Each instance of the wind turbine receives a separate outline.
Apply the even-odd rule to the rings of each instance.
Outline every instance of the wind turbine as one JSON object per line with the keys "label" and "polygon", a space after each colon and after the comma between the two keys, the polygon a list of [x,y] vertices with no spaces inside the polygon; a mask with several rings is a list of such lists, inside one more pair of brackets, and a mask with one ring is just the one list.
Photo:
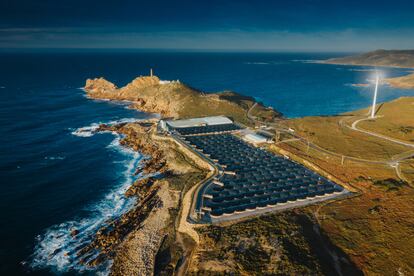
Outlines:
{"label": "wind turbine", "polygon": [[371,116],[369,117],[373,118],[375,117],[376,105],[378,91],[379,79],[379,74],[377,70],[376,75],[376,77],[375,88],[373,101],[371,111]]}

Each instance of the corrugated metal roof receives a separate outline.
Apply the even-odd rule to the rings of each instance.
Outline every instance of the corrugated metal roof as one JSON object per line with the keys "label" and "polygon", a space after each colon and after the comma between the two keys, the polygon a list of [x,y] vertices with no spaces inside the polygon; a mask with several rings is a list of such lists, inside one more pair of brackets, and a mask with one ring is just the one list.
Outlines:
{"label": "corrugated metal roof", "polygon": [[267,138],[258,134],[248,134],[244,136],[245,139],[252,142],[257,143],[262,143],[267,141]]}
{"label": "corrugated metal roof", "polygon": [[175,128],[192,127],[197,126],[210,125],[214,125],[229,124],[234,123],[228,117],[222,116],[212,116],[210,117],[195,118],[180,120],[172,120],[166,121],[169,126]]}

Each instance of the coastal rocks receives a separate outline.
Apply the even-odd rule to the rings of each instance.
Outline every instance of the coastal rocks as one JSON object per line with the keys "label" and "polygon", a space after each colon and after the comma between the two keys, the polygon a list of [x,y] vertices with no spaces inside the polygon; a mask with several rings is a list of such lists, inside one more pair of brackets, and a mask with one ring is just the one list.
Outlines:
{"label": "coastal rocks", "polygon": [[118,87],[112,83],[101,77],[99,78],[91,79],[87,79],[86,82],[84,89],[89,92],[96,93],[101,93],[112,92],[119,88]]}
{"label": "coastal rocks", "polygon": [[[116,248],[132,230],[137,229],[146,219],[154,208],[158,208],[162,206],[162,202],[157,194],[159,188],[158,186],[154,186],[146,193],[142,200],[138,203],[136,207],[123,215],[118,219],[109,223],[97,232],[93,241],[89,244],[81,249],[77,254],[82,257],[81,259],[81,263],[89,266],[96,266],[100,264],[113,254]],[[97,252],[100,252],[96,255],[93,255]]]}
{"label": "coastal rocks", "polygon": [[151,187],[154,182],[154,178],[150,177],[148,178],[136,180],[128,189],[125,193],[125,196],[129,197],[136,196],[140,198],[142,198],[142,194],[145,194],[150,187]]}
{"label": "coastal rocks", "polygon": [[158,196],[163,204],[159,207],[155,209],[151,213],[140,227],[138,231],[131,232],[124,240],[117,251],[115,256],[110,275],[153,275],[155,256],[168,230],[165,228],[171,218],[169,211],[177,206],[179,197],[172,194],[169,190],[167,181],[162,181],[159,185]]}
{"label": "coastal rocks", "polygon": [[[143,226],[148,216],[157,209],[165,205],[158,194],[162,184],[153,177],[148,177],[134,182],[125,193],[125,197],[137,197],[137,204],[129,211],[120,217],[112,221],[108,221],[106,225],[97,232],[92,242],[82,248],[78,252],[82,264],[89,266],[98,266],[109,258],[112,258],[115,253],[118,246],[124,241],[126,236]],[[102,123],[96,131],[115,131],[125,137],[119,142],[124,145],[139,151],[149,157],[140,167],[140,172],[147,174],[163,173],[167,168],[163,150],[152,140],[151,135],[154,125],[149,123],[142,123],[107,125]],[[74,228],[71,233],[74,239],[78,232]]]}
{"label": "coastal rocks", "polygon": [[72,230],[71,228],[71,233],[70,233],[73,238],[74,238],[79,234],[79,230],[75,228],[73,228]]}
{"label": "coastal rocks", "polygon": [[156,85],[160,84],[160,79],[156,76],[142,76],[136,78],[130,83],[126,86],[121,89],[124,91],[131,90],[142,89]]}

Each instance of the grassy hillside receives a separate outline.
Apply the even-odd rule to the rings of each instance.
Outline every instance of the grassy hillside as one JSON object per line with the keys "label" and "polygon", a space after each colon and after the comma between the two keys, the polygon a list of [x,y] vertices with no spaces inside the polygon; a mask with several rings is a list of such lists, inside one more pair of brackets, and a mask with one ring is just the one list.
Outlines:
{"label": "grassy hillside", "polygon": [[[218,115],[224,115],[242,123],[249,124],[250,122],[247,117],[247,113],[250,107],[252,107],[256,101],[251,97],[244,96],[233,92],[209,93],[204,93],[179,82],[162,83],[157,77],[138,77],[130,83],[122,88],[118,88],[113,84],[101,78],[86,81],[85,89],[90,97],[94,98],[118,100],[126,100],[132,102],[131,107],[147,112],[159,113],[164,117],[185,118]],[[255,108],[255,112],[260,113],[260,117],[264,120],[272,120],[282,114],[259,103]]]}
{"label": "grassy hillside", "polygon": [[[390,137],[414,143],[414,97],[403,97],[393,101],[384,103],[378,106],[376,114],[377,118],[371,120],[359,122],[358,126],[364,129],[377,132]],[[369,109],[365,109],[354,113],[358,114],[365,114]]]}
{"label": "grassy hillside", "polygon": [[[272,148],[277,151],[281,149],[293,154],[294,159],[301,162],[308,161],[342,181],[349,184],[358,192],[354,197],[339,201],[334,201],[315,208],[315,213],[321,228],[333,244],[338,247],[349,256],[354,263],[367,275],[410,275],[414,274],[413,260],[414,256],[412,249],[414,245],[414,239],[405,238],[414,234],[414,180],[414,158],[400,161],[400,171],[405,180],[400,179],[395,168],[387,164],[363,163],[321,152],[312,148],[307,148],[306,144],[293,141],[279,144]],[[336,153],[376,160],[384,160],[395,154],[413,151],[408,147],[401,147],[391,142],[384,141],[350,129],[343,124],[350,124],[358,118],[366,117],[368,109],[364,109],[339,116],[315,117],[307,117],[299,119],[289,120],[285,123],[302,136],[308,138],[322,148],[326,148]],[[403,140],[411,140],[413,135],[409,130],[413,124],[413,106],[414,98],[405,97],[382,105],[378,112],[381,117],[372,121],[363,121],[357,126]]]}

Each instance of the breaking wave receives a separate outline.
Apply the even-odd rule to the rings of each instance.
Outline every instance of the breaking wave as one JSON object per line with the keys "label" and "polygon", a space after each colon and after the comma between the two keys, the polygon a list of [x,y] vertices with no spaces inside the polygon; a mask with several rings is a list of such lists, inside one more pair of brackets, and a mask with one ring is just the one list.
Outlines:
{"label": "breaking wave", "polygon": [[78,128],[75,130],[71,132],[71,134],[80,137],[90,137],[94,135],[100,124],[104,124],[111,125],[122,123],[130,123],[139,121],[138,119],[132,118],[126,118],[124,119],[106,122],[94,123],[88,126]]}
{"label": "breaking wave", "polygon": [[[97,268],[90,268],[84,265],[80,264],[80,257],[76,254],[80,249],[91,241],[97,231],[109,221],[119,217],[133,207],[135,200],[130,198],[125,197],[124,193],[137,178],[142,176],[134,176],[134,172],[143,158],[141,154],[130,149],[120,145],[121,136],[114,132],[110,132],[116,136],[107,147],[117,151],[125,156],[123,176],[123,180],[99,201],[86,207],[84,211],[88,214],[84,218],[67,221],[60,224],[54,225],[46,230],[45,233],[36,237],[36,243],[33,255],[27,265],[33,269],[42,269],[49,268],[55,273],[62,273],[71,272],[84,273],[90,270],[95,274],[101,274],[105,275],[109,273],[112,262],[108,261]],[[93,124],[76,130],[71,134],[82,137],[89,137],[95,134],[93,132],[100,124]],[[116,121],[112,121],[108,124],[137,121],[135,119],[123,119]],[[87,257],[86,262],[95,256],[93,255]]]}
{"label": "breaking wave", "polygon": [[355,87],[359,88],[364,87],[368,87],[371,85],[368,83],[359,83],[361,84],[355,83],[347,83],[343,85],[350,87]]}
{"label": "breaking wave", "polygon": [[245,62],[245,64],[254,65],[268,65],[271,63],[267,62]]}
{"label": "breaking wave", "polygon": [[348,71],[363,72],[374,72],[378,70],[374,68],[367,69],[363,69],[352,68],[348,69]]}
{"label": "breaking wave", "polygon": [[44,159],[47,160],[63,160],[67,157],[61,156],[45,156]]}
{"label": "breaking wave", "polygon": [[307,63],[321,63],[324,61],[320,60],[304,59],[295,59],[290,61],[293,61],[291,62]]}

